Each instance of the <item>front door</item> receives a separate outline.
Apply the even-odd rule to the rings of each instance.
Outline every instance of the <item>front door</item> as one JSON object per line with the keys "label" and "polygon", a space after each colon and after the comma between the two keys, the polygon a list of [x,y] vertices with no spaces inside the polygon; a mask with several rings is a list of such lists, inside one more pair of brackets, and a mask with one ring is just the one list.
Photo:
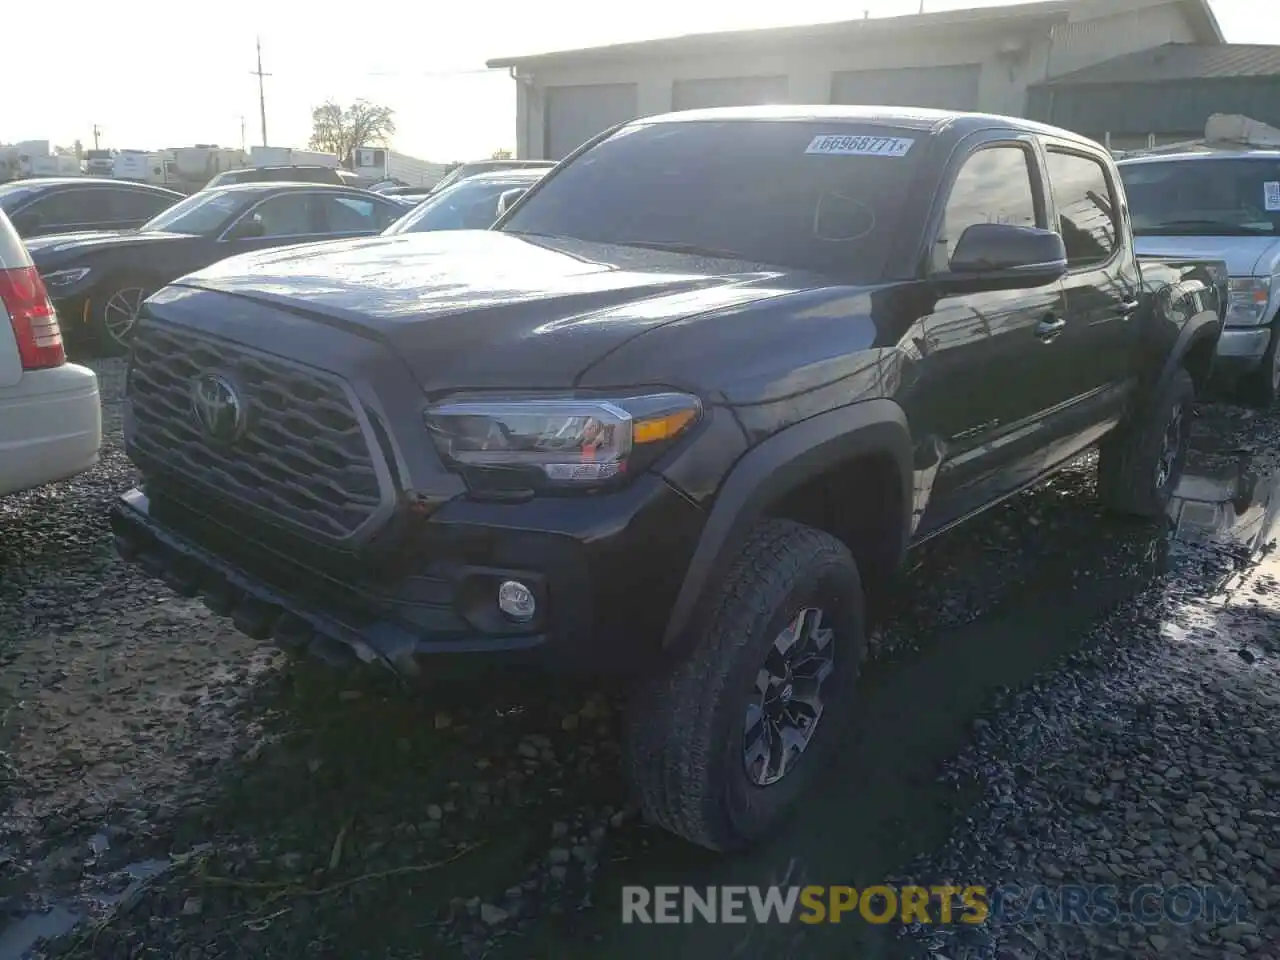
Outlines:
{"label": "front door", "polygon": [[[1040,471],[1045,440],[1040,428],[1040,415],[1050,398],[1040,379],[1057,352],[1054,332],[1065,311],[1060,281],[1027,289],[986,291],[941,296],[920,325],[919,334],[907,348],[920,353],[920,368],[933,385],[921,384],[910,392],[918,409],[907,411],[912,423],[923,425],[928,433],[918,436],[918,458],[937,457],[937,469],[929,504],[916,531],[918,537],[947,525],[1032,480]],[[929,275],[940,280],[948,274],[954,245],[969,225],[994,222],[1046,227],[1047,213],[1038,155],[1029,139],[1011,135],[987,140],[975,146],[959,161],[930,248]]]}

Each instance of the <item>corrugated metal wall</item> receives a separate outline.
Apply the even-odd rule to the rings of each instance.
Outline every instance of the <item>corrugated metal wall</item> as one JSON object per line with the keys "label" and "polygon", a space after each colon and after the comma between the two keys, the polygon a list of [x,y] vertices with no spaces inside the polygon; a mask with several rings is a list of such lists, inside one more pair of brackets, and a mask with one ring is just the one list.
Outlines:
{"label": "corrugated metal wall", "polygon": [[1031,87],[1028,92],[1027,117],[1096,137],[1106,132],[1128,136],[1163,135],[1188,133],[1198,137],[1212,113],[1242,114],[1272,125],[1280,125],[1280,77],[1242,77],[1205,80],[1192,80],[1151,84],[1087,84]]}
{"label": "corrugated metal wall", "polygon": [[598,133],[617,123],[634,118],[637,112],[637,89],[634,83],[547,87],[545,92],[544,139],[546,158],[559,160]]}

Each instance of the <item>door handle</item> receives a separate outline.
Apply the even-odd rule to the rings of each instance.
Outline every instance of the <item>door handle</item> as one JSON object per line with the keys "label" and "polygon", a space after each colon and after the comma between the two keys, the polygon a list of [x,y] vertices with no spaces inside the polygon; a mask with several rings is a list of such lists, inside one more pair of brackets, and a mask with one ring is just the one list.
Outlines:
{"label": "door handle", "polygon": [[1129,316],[1136,312],[1140,308],[1141,304],[1140,300],[1136,299],[1128,299],[1120,302],[1116,308],[1116,312],[1121,316]]}
{"label": "door handle", "polygon": [[1056,338],[1066,326],[1066,319],[1049,314],[1044,317],[1036,326],[1035,331],[1037,337],[1045,342],[1049,342]]}

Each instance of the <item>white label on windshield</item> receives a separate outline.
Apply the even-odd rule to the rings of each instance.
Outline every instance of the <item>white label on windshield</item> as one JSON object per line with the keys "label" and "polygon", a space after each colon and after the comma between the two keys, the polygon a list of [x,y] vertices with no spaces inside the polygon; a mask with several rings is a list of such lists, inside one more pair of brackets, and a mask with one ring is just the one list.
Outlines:
{"label": "white label on windshield", "polygon": [[1266,212],[1275,212],[1280,211],[1280,181],[1269,181],[1264,183],[1264,204]]}
{"label": "white label on windshield", "polygon": [[812,140],[805,152],[807,154],[818,154],[852,156],[870,156],[901,157],[905,155],[914,143],[914,139],[892,137],[830,135],[819,135]]}

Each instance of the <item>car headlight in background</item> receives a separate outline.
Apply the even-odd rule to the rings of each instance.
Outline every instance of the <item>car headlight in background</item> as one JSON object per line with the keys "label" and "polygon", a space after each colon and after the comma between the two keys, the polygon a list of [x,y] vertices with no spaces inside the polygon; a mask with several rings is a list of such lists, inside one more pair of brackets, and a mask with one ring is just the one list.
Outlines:
{"label": "car headlight in background", "polygon": [[520,476],[526,484],[563,488],[588,488],[602,485],[643,469],[702,416],[702,406],[697,397],[675,393],[601,399],[457,399],[427,409],[426,424],[442,457],[465,473],[503,474],[513,480]]}
{"label": "car headlight in background", "polygon": [[59,289],[69,289],[88,275],[90,271],[90,267],[80,267],[54,271],[42,275],[42,279],[46,287],[51,294],[56,294]]}
{"label": "car headlight in background", "polygon": [[1269,277],[1234,277],[1229,280],[1230,297],[1226,321],[1226,326],[1256,326],[1267,322],[1269,317],[1267,308],[1270,300],[1271,282]]}

